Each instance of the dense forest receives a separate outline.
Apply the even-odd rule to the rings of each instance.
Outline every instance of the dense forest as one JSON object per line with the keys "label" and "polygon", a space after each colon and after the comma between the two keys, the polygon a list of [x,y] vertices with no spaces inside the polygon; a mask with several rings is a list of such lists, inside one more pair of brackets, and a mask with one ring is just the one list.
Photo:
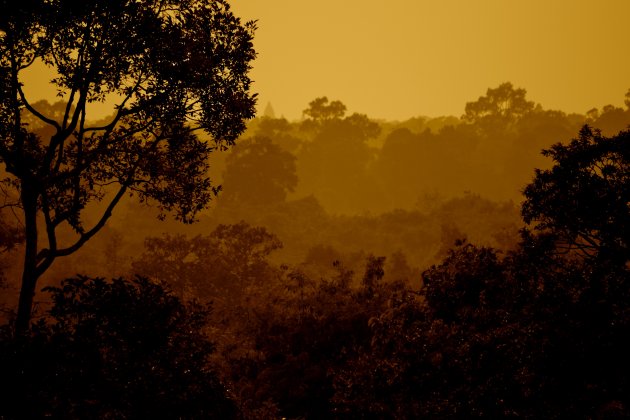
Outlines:
{"label": "dense forest", "polygon": [[[62,264],[52,267],[38,296],[37,328],[19,350],[5,337],[3,369],[11,388],[7,402],[36,401],[32,409],[100,417],[128,410],[192,410],[193,418],[208,410],[226,410],[248,418],[297,418],[362,417],[399,418],[472,416],[581,417],[627,412],[628,376],[626,333],[630,332],[628,266],[630,133],[620,130],[630,124],[630,110],[610,106],[578,116],[547,110],[525,99],[525,91],[506,83],[467,105],[463,117],[419,118],[401,122],[375,121],[360,113],[347,116],[342,102],[318,98],[306,106],[304,120],[291,122],[269,115],[253,119],[234,147],[213,156],[211,171],[221,175],[222,189],[211,209],[190,226],[158,218],[157,210],[131,199],[123,203],[101,234]],[[14,220],[5,209],[2,224],[5,323],[11,320],[21,242]],[[158,394],[175,392],[162,406],[153,406]],[[199,377],[186,378],[186,369],[199,371]],[[39,110],[61,105],[39,103]],[[27,365],[26,355],[39,361]]]}
{"label": "dense forest", "polygon": [[[463,115],[384,121],[349,112],[342,101],[321,96],[304,105],[303,118],[295,122],[276,116],[270,104],[263,115],[253,117],[253,97],[247,96],[247,82],[228,87],[242,97],[237,105],[228,95],[209,96],[191,75],[207,56],[189,67],[157,71],[145,90],[136,90],[151,67],[161,68],[164,56],[187,54],[178,47],[197,40],[182,29],[172,47],[161,49],[146,67],[130,58],[125,68],[116,57],[102,69],[102,89],[127,93],[135,104],[101,121],[88,120],[85,105],[90,99],[27,102],[22,93],[19,111],[11,115],[7,91],[22,92],[7,72],[15,63],[5,57],[31,47],[11,43],[9,20],[0,20],[2,206],[0,209],[0,418],[241,418],[242,419],[396,418],[630,418],[630,90],[625,95],[625,109],[610,105],[575,115],[548,109],[527,97],[526,90],[505,82],[463,105]],[[22,329],[18,307],[21,307],[30,251],[26,192],[33,177],[42,184],[34,224],[46,233],[50,247],[38,252],[37,289]],[[227,9],[193,10],[216,23],[216,28],[242,37],[225,63],[245,73],[251,56],[247,24],[240,28]],[[209,129],[200,134],[186,128],[179,111],[192,106],[178,95],[180,83],[206,107],[196,123]],[[110,41],[119,46],[139,35],[127,11],[115,22],[122,36]],[[80,30],[66,32],[61,40],[69,45],[82,42]],[[137,85],[108,76],[124,70],[127,78],[140,74]],[[61,74],[76,58],[71,51],[52,53],[67,59]],[[152,35],[165,37],[148,19],[140,21]],[[92,171],[81,163],[102,152]],[[184,9],[181,26],[196,24]],[[73,79],[56,80],[74,93]],[[179,12],[166,13],[171,25]],[[146,161],[128,158],[135,154],[147,156]],[[215,110],[217,102],[234,106]],[[111,210],[105,197],[115,196]],[[138,54],[133,44],[125,54]]]}

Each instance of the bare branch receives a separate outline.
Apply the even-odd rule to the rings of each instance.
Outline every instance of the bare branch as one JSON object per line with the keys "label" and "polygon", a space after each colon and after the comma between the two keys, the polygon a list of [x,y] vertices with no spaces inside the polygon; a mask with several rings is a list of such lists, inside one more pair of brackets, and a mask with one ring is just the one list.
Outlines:
{"label": "bare branch", "polygon": [[142,74],[138,78],[138,80],[134,86],[125,97],[121,103],[117,107],[117,112],[112,121],[105,126],[95,127],[89,127],[84,129],[85,132],[94,131],[104,131],[111,132],[122,117],[128,115],[132,115],[131,111],[125,108],[128,101],[132,98],[135,93],[137,93],[138,89],[144,80]]}
{"label": "bare branch", "polygon": [[63,119],[62,126],[65,130],[69,116],[72,105],[74,101],[74,97],[76,93],[76,88],[77,87],[73,86],[66,107]]}
{"label": "bare branch", "polygon": [[52,263],[52,261],[46,262],[50,259],[54,260],[55,258],[69,255],[75,252],[97,233],[106,223],[108,219],[112,216],[113,210],[127,191],[127,183],[121,185],[121,187],[107,207],[100,219],[91,229],[86,232],[81,234],[80,238],[72,245],[66,248],[60,249],[53,252],[49,252],[46,258],[38,268],[38,272],[43,273]]}
{"label": "bare branch", "polygon": [[56,128],[59,133],[61,130],[61,126],[55,121],[51,119],[46,117],[35,109],[27,100],[23,91],[21,85],[18,85],[17,89],[21,99],[27,109],[30,112],[42,121]]}
{"label": "bare branch", "polygon": [[19,69],[20,71],[26,69],[32,65],[35,61],[37,58],[38,57],[34,54],[33,54],[30,60],[25,64],[18,67],[18,71]]}

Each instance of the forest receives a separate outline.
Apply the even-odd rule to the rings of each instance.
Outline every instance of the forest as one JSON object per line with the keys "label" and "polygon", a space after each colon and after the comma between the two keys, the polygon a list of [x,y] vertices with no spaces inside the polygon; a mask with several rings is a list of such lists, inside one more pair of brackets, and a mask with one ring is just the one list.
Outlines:
{"label": "forest", "polygon": [[[51,2],[29,2],[0,19],[0,148],[2,206],[0,216],[0,418],[336,419],[497,418],[545,418],[606,419],[630,417],[630,134],[630,91],[619,93],[626,107],[609,105],[575,114],[545,108],[509,81],[489,88],[463,105],[463,115],[388,121],[348,110],[342,99],[321,96],[304,105],[303,118],[291,121],[275,115],[272,104],[257,116],[247,74],[254,53],[251,42],[255,24],[236,19],[226,2],[191,0],[182,2],[96,2],[60,19],[51,19]],[[57,70],[60,101],[28,101],[16,75],[37,59]],[[121,99],[111,116],[91,120],[88,104],[110,96]],[[210,24],[216,49],[205,49],[198,28]],[[173,6],[157,12],[152,3]]]}

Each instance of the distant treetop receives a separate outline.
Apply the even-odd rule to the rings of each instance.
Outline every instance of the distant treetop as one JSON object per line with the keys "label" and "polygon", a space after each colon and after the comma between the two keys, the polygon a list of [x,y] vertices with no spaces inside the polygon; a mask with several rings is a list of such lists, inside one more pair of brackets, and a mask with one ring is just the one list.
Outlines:
{"label": "distant treetop", "polygon": [[521,88],[515,89],[511,82],[506,82],[494,89],[490,88],[486,91],[486,96],[482,96],[476,101],[467,103],[465,109],[465,113],[462,118],[469,123],[474,123],[489,119],[498,119],[515,120],[534,110],[536,106],[534,102],[526,100],[526,90]]}
{"label": "distant treetop", "polygon": [[326,96],[317,98],[309,103],[309,107],[303,111],[304,115],[317,121],[336,119],[340,119],[344,117],[347,109],[345,105],[340,101],[337,100],[330,102]]}

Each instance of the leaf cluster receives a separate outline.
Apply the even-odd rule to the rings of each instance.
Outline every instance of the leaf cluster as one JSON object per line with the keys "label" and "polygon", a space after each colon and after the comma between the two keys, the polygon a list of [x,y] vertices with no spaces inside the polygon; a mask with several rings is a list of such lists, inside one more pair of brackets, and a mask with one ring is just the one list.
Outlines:
{"label": "leaf cluster", "polygon": [[232,418],[236,410],[225,389],[208,365],[208,358],[215,348],[201,329],[207,321],[208,309],[194,304],[184,304],[162,286],[142,278],[131,280],[117,279],[110,281],[98,278],[79,277],[64,280],[60,286],[46,288],[53,302],[48,319],[37,324],[28,336],[15,338],[4,336],[2,342],[3,399],[2,414],[9,417],[118,418]]}

